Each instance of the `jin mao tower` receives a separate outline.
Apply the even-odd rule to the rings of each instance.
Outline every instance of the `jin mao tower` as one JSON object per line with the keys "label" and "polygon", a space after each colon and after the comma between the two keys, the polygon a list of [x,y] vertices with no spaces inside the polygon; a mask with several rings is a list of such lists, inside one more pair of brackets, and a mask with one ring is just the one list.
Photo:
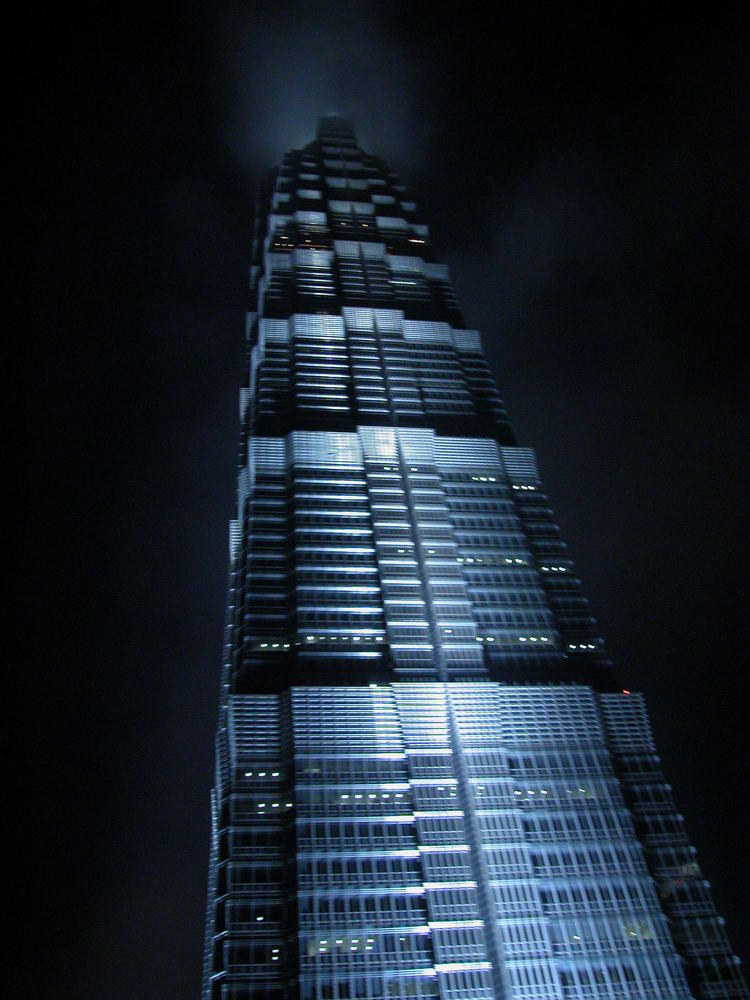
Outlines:
{"label": "jin mao tower", "polygon": [[247,377],[239,400],[241,435],[236,517],[229,526],[230,567],[212,821],[203,1000],[441,997],[445,1000],[687,999],[747,997],[744,982],[659,763],[642,696],[619,687],[546,497],[532,450],[517,444],[476,330],[467,329],[445,265],[433,260],[429,232],[401,182],[380,159],[361,150],[347,120],[324,118],[314,143],[288,153],[258,202],[250,277],[252,309],[247,318]]}

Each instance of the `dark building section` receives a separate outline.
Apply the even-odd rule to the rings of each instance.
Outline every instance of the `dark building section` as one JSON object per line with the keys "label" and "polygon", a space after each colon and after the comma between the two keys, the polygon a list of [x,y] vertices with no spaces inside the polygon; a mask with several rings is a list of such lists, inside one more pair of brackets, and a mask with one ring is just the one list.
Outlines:
{"label": "dark building section", "polygon": [[427,229],[394,173],[358,147],[349,123],[329,117],[306,149],[289,153],[259,203],[251,272],[252,311],[247,322],[248,376],[240,398],[241,439],[237,515],[230,527],[230,576],[215,780],[203,1000],[441,997],[445,1000],[688,999],[747,997],[744,981],[658,764],[642,698],[620,689],[550,508],[531,449],[518,447],[476,331],[466,328],[445,267],[434,260]]}

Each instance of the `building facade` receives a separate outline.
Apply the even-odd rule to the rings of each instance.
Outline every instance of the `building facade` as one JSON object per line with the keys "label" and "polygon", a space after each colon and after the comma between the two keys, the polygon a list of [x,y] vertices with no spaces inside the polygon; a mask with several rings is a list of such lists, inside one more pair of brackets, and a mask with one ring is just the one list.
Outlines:
{"label": "building facade", "polygon": [[230,574],[212,821],[203,1000],[441,997],[445,1000],[563,1000],[567,998],[740,998],[748,992],[662,772],[641,695],[620,689],[546,498],[532,450],[517,445],[476,331],[466,328],[445,266],[433,260],[428,232],[398,179],[382,161],[361,151],[348,121],[327,117],[309,147],[288,153],[259,202],[250,279],[254,308],[247,321],[247,381],[240,394],[241,445],[236,519],[230,524]]}

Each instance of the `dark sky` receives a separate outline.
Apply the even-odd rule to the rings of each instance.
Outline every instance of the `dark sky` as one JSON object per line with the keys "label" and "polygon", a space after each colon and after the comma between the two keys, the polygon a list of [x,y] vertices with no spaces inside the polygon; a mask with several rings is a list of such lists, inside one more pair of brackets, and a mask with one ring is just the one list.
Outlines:
{"label": "dark sky", "polygon": [[9,270],[21,307],[20,337],[31,354],[18,434],[32,461],[21,475],[24,560],[31,573],[20,604],[25,653],[11,670],[20,686],[13,750],[10,821],[22,834],[12,878],[25,897],[17,919],[30,964],[12,963],[25,981],[15,995],[104,1000],[193,1000],[198,997],[229,518],[232,507],[254,184],[285,150],[313,139],[316,115],[334,110],[353,116],[362,144],[398,169],[433,232],[438,258],[448,263],[469,325],[480,329],[520,442],[536,447],[545,484],[624,685],[646,691],[664,766],[737,951],[750,962],[747,928],[748,664],[748,409],[747,356],[750,123],[750,33],[741,22],[666,20],[615,5],[591,18],[539,6],[489,22],[486,7],[349,3],[195,4],[34,15],[11,41],[24,61],[14,80],[8,137],[22,155],[11,193],[25,255]]}

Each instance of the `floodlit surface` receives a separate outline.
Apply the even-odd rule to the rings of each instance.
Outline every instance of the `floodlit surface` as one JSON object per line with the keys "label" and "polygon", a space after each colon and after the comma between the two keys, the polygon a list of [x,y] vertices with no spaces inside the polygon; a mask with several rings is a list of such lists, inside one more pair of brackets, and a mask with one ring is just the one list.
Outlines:
{"label": "floodlit surface", "polygon": [[231,576],[215,790],[203,1000],[260,997],[662,998],[745,997],[744,985],[656,755],[642,697],[620,688],[553,518],[532,450],[517,445],[476,332],[466,328],[445,267],[433,260],[428,230],[387,165],[360,150],[346,121],[326,118],[315,143],[286,155],[271,187],[261,195],[251,272],[255,309],[248,318],[249,369],[240,400],[242,455],[236,519],[230,525]]}

